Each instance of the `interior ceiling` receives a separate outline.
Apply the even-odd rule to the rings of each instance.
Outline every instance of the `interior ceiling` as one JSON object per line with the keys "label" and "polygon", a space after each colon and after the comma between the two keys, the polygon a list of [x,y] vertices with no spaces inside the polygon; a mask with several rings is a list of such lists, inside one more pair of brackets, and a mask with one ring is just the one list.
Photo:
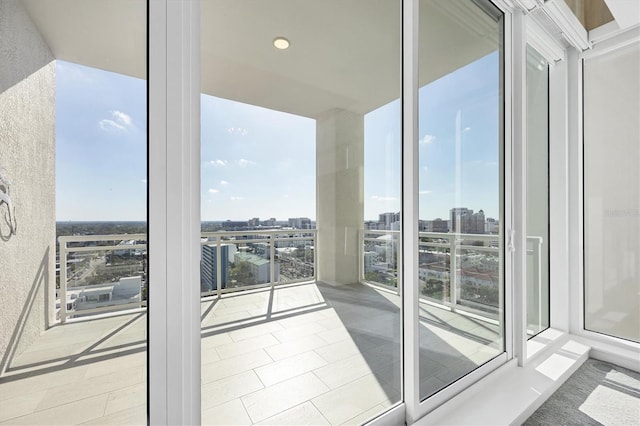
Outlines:
{"label": "interior ceiling", "polygon": [[[401,69],[401,1],[384,0],[204,0],[201,4],[202,93],[314,118],[326,110],[338,108],[365,113],[400,97]],[[146,77],[146,0],[21,0],[57,59],[142,78]],[[435,0],[420,3],[420,86],[424,85],[495,50],[498,42],[498,30],[495,22],[470,1]],[[277,35],[290,39],[291,47],[283,51],[274,48],[272,42]]]}

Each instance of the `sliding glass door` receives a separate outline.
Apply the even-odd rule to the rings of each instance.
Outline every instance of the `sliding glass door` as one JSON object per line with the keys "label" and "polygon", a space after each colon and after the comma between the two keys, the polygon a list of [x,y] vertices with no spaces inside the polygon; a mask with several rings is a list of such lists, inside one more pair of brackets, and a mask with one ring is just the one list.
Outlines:
{"label": "sliding glass door", "polygon": [[410,285],[418,286],[419,306],[417,317],[419,337],[419,396],[421,401],[440,391],[499,355],[505,351],[504,242],[503,179],[504,149],[503,132],[503,80],[503,14],[488,2],[463,0],[421,0],[419,4],[419,90],[418,94],[419,168],[418,274]]}
{"label": "sliding glass door", "polygon": [[201,189],[201,278],[196,284],[201,292],[201,412],[203,424],[361,424],[402,402],[401,357],[402,340],[399,271],[401,263],[400,155],[401,143],[400,85],[401,81],[401,2],[393,0],[267,1],[201,1]]}

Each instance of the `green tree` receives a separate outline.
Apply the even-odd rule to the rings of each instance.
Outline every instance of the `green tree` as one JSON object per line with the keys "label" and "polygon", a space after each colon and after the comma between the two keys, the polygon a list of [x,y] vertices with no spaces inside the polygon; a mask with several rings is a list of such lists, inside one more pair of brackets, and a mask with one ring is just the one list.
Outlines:
{"label": "green tree", "polygon": [[255,280],[252,273],[249,263],[245,261],[238,261],[230,268],[229,273],[230,278],[232,282],[236,282],[237,285],[248,285],[253,284]]}

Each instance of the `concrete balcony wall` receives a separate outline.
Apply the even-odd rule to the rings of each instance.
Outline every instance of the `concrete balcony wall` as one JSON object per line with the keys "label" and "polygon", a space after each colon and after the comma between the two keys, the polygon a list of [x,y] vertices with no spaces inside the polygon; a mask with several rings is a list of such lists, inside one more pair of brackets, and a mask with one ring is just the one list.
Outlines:
{"label": "concrete balcony wall", "polygon": [[318,280],[333,285],[353,284],[359,281],[359,231],[364,221],[363,180],[364,156],[364,115],[340,109],[333,109],[322,114],[317,118],[316,157],[316,173],[318,245],[317,251],[318,267]]}
{"label": "concrete balcony wall", "polygon": [[6,203],[0,206],[0,325],[0,373],[6,366],[8,359],[27,346],[44,331],[52,311],[55,283],[55,66],[53,55],[18,0],[0,0],[0,98],[0,168],[4,168],[10,181],[9,194],[16,213],[17,232],[13,236],[7,220],[8,208]]}

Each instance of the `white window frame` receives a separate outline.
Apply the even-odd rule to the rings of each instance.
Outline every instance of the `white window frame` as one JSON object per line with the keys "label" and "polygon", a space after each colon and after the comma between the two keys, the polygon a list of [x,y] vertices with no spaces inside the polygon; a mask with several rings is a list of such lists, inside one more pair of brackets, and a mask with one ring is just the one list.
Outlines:
{"label": "white window frame", "polygon": [[[509,102],[515,89],[513,78],[515,71],[512,58],[512,9],[501,0],[493,0],[494,5],[504,13],[503,81],[504,87],[504,147],[503,196],[504,216],[502,224],[504,243],[505,352],[423,401],[420,401],[419,386],[419,328],[417,324],[419,296],[416,286],[405,287],[403,293],[403,321],[404,329],[403,364],[404,402],[406,406],[406,422],[410,425],[508,362],[514,355],[514,320],[514,294],[527,294],[513,285],[513,258],[509,249],[507,236],[513,229],[516,212],[511,208],[515,189],[512,165],[512,149],[514,138],[513,118],[516,111],[513,104]],[[404,0],[403,5],[403,176],[402,182],[403,194],[402,206],[403,218],[403,283],[413,283],[418,274],[418,253],[417,242],[419,168],[418,163],[418,66],[419,0]],[[522,323],[520,327],[525,330],[526,323]]]}
{"label": "white window frame", "polygon": [[149,290],[148,331],[148,418],[150,424],[200,424],[200,307],[199,283],[200,239],[200,32],[199,1],[154,0],[148,2],[148,84],[149,174],[149,275],[152,285]]}
{"label": "white window frame", "polygon": [[570,224],[569,250],[570,248],[569,298],[576,303],[569,303],[569,329],[571,334],[580,338],[583,343],[591,346],[591,356],[606,361],[631,369],[640,370],[640,344],[627,340],[585,329],[584,314],[584,196],[583,105],[583,61],[623,48],[640,40],[640,27],[634,27],[594,44],[592,49],[583,52],[571,51],[567,78],[569,87],[569,120],[568,124],[569,144],[569,199],[570,217],[575,218]]}

